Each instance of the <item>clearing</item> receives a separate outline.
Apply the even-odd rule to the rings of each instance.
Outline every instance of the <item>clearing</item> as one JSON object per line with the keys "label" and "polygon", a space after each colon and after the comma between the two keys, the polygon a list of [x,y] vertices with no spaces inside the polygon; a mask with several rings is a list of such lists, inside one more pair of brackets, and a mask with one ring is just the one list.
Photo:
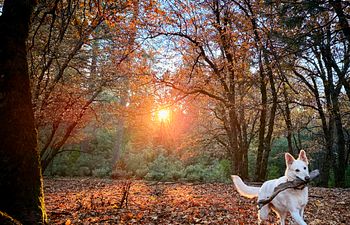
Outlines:
{"label": "clearing", "polygon": [[[84,178],[45,178],[45,198],[50,224],[136,224],[181,224],[257,224],[257,212],[256,199],[251,200],[241,197],[234,189],[233,184],[220,184],[162,183],[133,180],[127,193],[128,181],[106,179]],[[331,189],[311,187],[309,201],[305,214],[305,219],[309,225],[322,224],[346,225],[350,220],[350,189]],[[276,217],[271,214],[269,224],[276,224]],[[127,202],[122,200],[125,193]]]}

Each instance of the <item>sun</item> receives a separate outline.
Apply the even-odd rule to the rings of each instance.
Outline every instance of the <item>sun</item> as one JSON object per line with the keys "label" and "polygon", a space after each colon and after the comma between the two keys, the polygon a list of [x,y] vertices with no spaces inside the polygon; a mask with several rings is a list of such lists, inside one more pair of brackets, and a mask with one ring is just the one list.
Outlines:
{"label": "sun", "polygon": [[158,117],[159,121],[163,122],[164,121],[168,121],[170,118],[170,110],[166,109],[162,109],[158,111]]}

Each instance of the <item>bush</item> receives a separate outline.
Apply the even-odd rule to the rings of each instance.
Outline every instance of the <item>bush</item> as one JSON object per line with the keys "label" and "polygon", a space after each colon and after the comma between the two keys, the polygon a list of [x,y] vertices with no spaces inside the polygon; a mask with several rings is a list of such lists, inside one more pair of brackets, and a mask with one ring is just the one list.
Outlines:
{"label": "bush", "polygon": [[66,147],[62,150],[69,150],[69,151],[58,154],[51,163],[45,172],[45,174],[49,175],[68,176],[82,176],[91,175],[101,177],[105,177],[110,175],[112,166],[111,163],[113,144],[113,133],[107,130],[101,130],[96,133],[96,138],[88,143],[92,150],[87,152],[83,150],[80,144],[72,145]]}
{"label": "bush", "polygon": [[133,177],[150,180],[165,181],[174,181],[181,180],[195,182],[230,182],[230,162],[227,160],[214,160],[211,156],[204,153],[200,156],[191,158],[184,161],[180,160],[180,156],[170,154],[164,149],[159,147],[153,148],[146,148],[140,151],[136,151],[132,149],[127,149],[121,153],[121,157],[115,166],[115,170],[112,171],[111,159],[113,154],[113,134],[107,130],[98,131],[94,140],[88,142],[89,146],[83,149],[79,144],[69,146],[69,150],[75,150],[70,152],[65,152],[57,156],[49,167],[47,173],[52,175],[67,176],[81,176],[110,177],[118,179],[129,178]]}
{"label": "bush", "polygon": [[193,165],[189,165],[185,170],[185,180],[189,181],[212,182],[232,182],[230,181],[231,169],[230,162],[227,160],[214,160],[213,164],[208,164],[206,165],[202,163],[198,163]]}
{"label": "bush", "polygon": [[185,170],[181,161],[175,158],[171,157],[166,157],[161,154],[154,161],[149,164],[149,171],[145,177],[146,179],[150,180],[167,181],[178,180],[182,178],[184,174],[183,171]]}
{"label": "bush", "polygon": [[206,174],[208,173],[208,169],[202,164],[196,164],[194,165],[189,165],[185,170],[185,180],[190,181],[205,181],[206,179]]}
{"label": "bush", "polygon": [[142,152],[138,154],[130,153],[125,156],[123,162],[124,160],[125,168],[126,170],[132,172],[135,176],[137,172],[137,170],[142,170],[147,169],[147,164],[148,164],[145,152]]}
{"label": "bush", "polygon": [[214,162],[214,164],[212,168],[212,172],[209,175],[209,181],[218,182],[231,182],[231,177],[230,179],[231,173],[231,164],[229,160],[228,160],[222,159],[224,160],[219,160]]}
{"label": "bush", "polygon": [[102,168],[98,168],[93,170],[92,173],[93,176],[96,177],[102,178],[106,177],[110,177],[111,173],[111,170],[109,168],[103,167]]}

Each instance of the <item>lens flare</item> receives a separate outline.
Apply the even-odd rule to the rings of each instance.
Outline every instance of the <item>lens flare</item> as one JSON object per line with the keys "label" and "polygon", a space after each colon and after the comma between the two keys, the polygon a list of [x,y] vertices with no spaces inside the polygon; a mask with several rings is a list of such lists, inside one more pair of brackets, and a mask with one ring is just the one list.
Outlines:
{"label": "lens flare", "polygon": [[164,121],[168,121],[170,118],[170,110],[166,109],[162,109],[158,111],[158,117],[159,121],[163,122]]}

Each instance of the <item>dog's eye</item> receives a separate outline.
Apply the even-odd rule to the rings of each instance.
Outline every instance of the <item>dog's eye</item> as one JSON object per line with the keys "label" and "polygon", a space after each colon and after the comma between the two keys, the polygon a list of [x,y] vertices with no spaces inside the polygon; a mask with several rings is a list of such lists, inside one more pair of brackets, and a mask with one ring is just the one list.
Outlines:
{"label": "dog's eye", "polygon": [[304,170],[306,170],[306,167],[304,167]]}
{"label": "dog's eye", "polygon": [[300,172],[300,170],[298,169],[294,170],[297,172]]}

